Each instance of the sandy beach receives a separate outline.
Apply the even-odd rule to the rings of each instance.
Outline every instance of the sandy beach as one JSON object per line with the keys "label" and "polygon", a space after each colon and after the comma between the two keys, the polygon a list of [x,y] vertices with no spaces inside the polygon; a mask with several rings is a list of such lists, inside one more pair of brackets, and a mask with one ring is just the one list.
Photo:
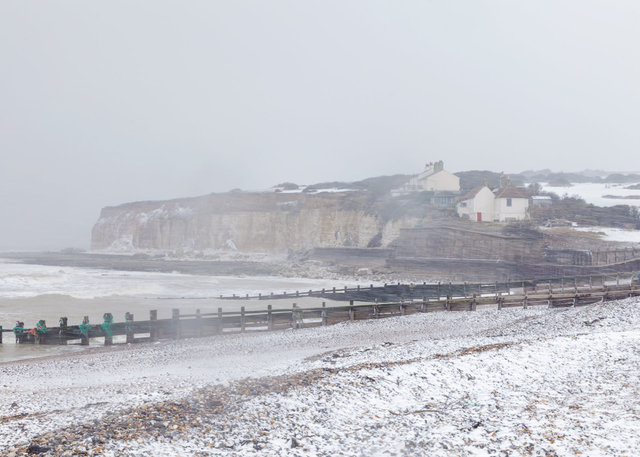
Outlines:
{"label": "sandy beach", "polygon": [[114,347],[0,364],[2,395],[0,402],[0,452],[6,456],[30,455],[59,456],[84,455],[126,456],[243,455],[335,456],[368,455],[514,456],[578,455],[631,456],[640,452],[639,340],[640,312],[637,298],[564,310],[536,308],[449,313],[441,312],[270,333],[235,335]]}

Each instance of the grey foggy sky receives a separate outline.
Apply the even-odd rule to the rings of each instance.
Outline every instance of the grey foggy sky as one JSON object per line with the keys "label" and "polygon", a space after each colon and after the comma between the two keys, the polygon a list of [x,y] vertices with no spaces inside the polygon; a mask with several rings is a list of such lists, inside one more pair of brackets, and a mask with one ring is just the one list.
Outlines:
{"label": "grey foggy sky", "polygon": [[262,189],[283,181],[306,183],[334,180],[357,180],[371,176],[419,172],[427,161],[443,159],[448,170],[488,169],[511,172],[544,168],[571,171],[593,168],[623,171],[640,171],[640,2],[630,1],[551,0],[283,1],[43,1],[1,0],[0,11],[0,250],[88,247],[91,229],[102,207],[131,201],[191,196],[234,189]]}

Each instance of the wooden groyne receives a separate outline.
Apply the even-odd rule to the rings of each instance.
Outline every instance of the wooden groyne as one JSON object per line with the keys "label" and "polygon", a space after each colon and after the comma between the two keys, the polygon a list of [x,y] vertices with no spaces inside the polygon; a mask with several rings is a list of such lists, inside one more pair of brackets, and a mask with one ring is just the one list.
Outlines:
{"label": "wooden groyne", "polygon": [[68,325],[66,316],[59,319],[59,326],[49,328],[44,320],[40,320],[33,328],[25,328],[24,322],[19,322],[11,329],[0,328],[0,344],[4,333],[13,333],[18,344],[43,344],[54,345],[75,344],[88,345],[90,339],[103,339],[105,345],[114,344],[114,338],[124,336],[124,343],[132,343],[248,332],[266,331],[330,325],[340,322],[382,318],[435,311],[474,311],[477,307],[494,306],[499,308],[544,306],[550,308],[574,307],[640,295],[640,286],[634,281],[622,282],[618,276],[616,282],[608,283],[606,278],[602,278],[599,285],[592,276],[588,282],[559,278],[541,283],[519,283],[520,288],[510,287],[506,291],[497,284],[448,284],[438,291],[446,293],[430,299],[426,294],[422,298],[387,302],[377,301],[357,304],[351,299],[348,305],[327,307],[324,301],[321,307],[302,308],[293,303],[290,309],[274,309],[270,304],[264,310],[246,311],[243,305],[239,310],[223,312],[221,307],[214,313],[183,314],[177,309],[173,309],[171,317],[159,319],[157,311],[151,310],[147,321],[136,321],[133,314],[125,313],[124,322],[114,322],[114,316],[105,312],[102,323],[90,323],[87,317],[79,325]]}
{"label": "wooden groyne", "polygon": [[591,288],[614,284],[618,285],[630,282],[632,274],[610,274],[588,275],[494,282],[471,282],[455,283],[449,282],[397,284],[386,283],[380,287],[375,285],[350,287],[345,286],[303,291],[298,290],[289,292],[248,295],[250,294],[212,297],[227,300],[274,300],[293,299],[303,297],[313,297],[337,301],[378,302],[422,299],[437,300],[447,296],[456,297],[468,297],[474,294],[481,296],[487,294],[510,294],[515,291],[521,291],[525,294],[544,289],[550,289],[563,291],[579,288]]}

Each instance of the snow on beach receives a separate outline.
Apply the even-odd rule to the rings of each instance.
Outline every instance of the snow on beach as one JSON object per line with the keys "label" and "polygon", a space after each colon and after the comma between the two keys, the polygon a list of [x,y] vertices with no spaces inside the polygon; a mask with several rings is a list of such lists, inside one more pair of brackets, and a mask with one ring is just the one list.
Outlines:
{"label": "snow on beach", "polygon": [[0,364],[3,394],[0,400],[0,451],[5,455],[24,455],[29,446],[42,455],[174,456],[179,455],[279,456],[392,455],[469,456],[623,456],[640,455],[640,369],[640,310],[638,298],[557,311],[543,308],[441,312],[343,324],[328,327],[246,335],[237,335],[98,349],[79,354]]}

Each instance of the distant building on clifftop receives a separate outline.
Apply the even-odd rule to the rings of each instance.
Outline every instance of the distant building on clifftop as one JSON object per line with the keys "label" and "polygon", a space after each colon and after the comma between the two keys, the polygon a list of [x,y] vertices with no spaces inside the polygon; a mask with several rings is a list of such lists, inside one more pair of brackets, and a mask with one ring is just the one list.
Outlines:
{"label": "distant building on clifftop", "polygon": [[432,203],[438,206],[451,206],[460,189],[460,178],[444,169],[444,163],[441,159],[440,161],[427,163],[424,170],[401,187],[391,191],[393,196],[400,196],[420,192],[434,192]]}

